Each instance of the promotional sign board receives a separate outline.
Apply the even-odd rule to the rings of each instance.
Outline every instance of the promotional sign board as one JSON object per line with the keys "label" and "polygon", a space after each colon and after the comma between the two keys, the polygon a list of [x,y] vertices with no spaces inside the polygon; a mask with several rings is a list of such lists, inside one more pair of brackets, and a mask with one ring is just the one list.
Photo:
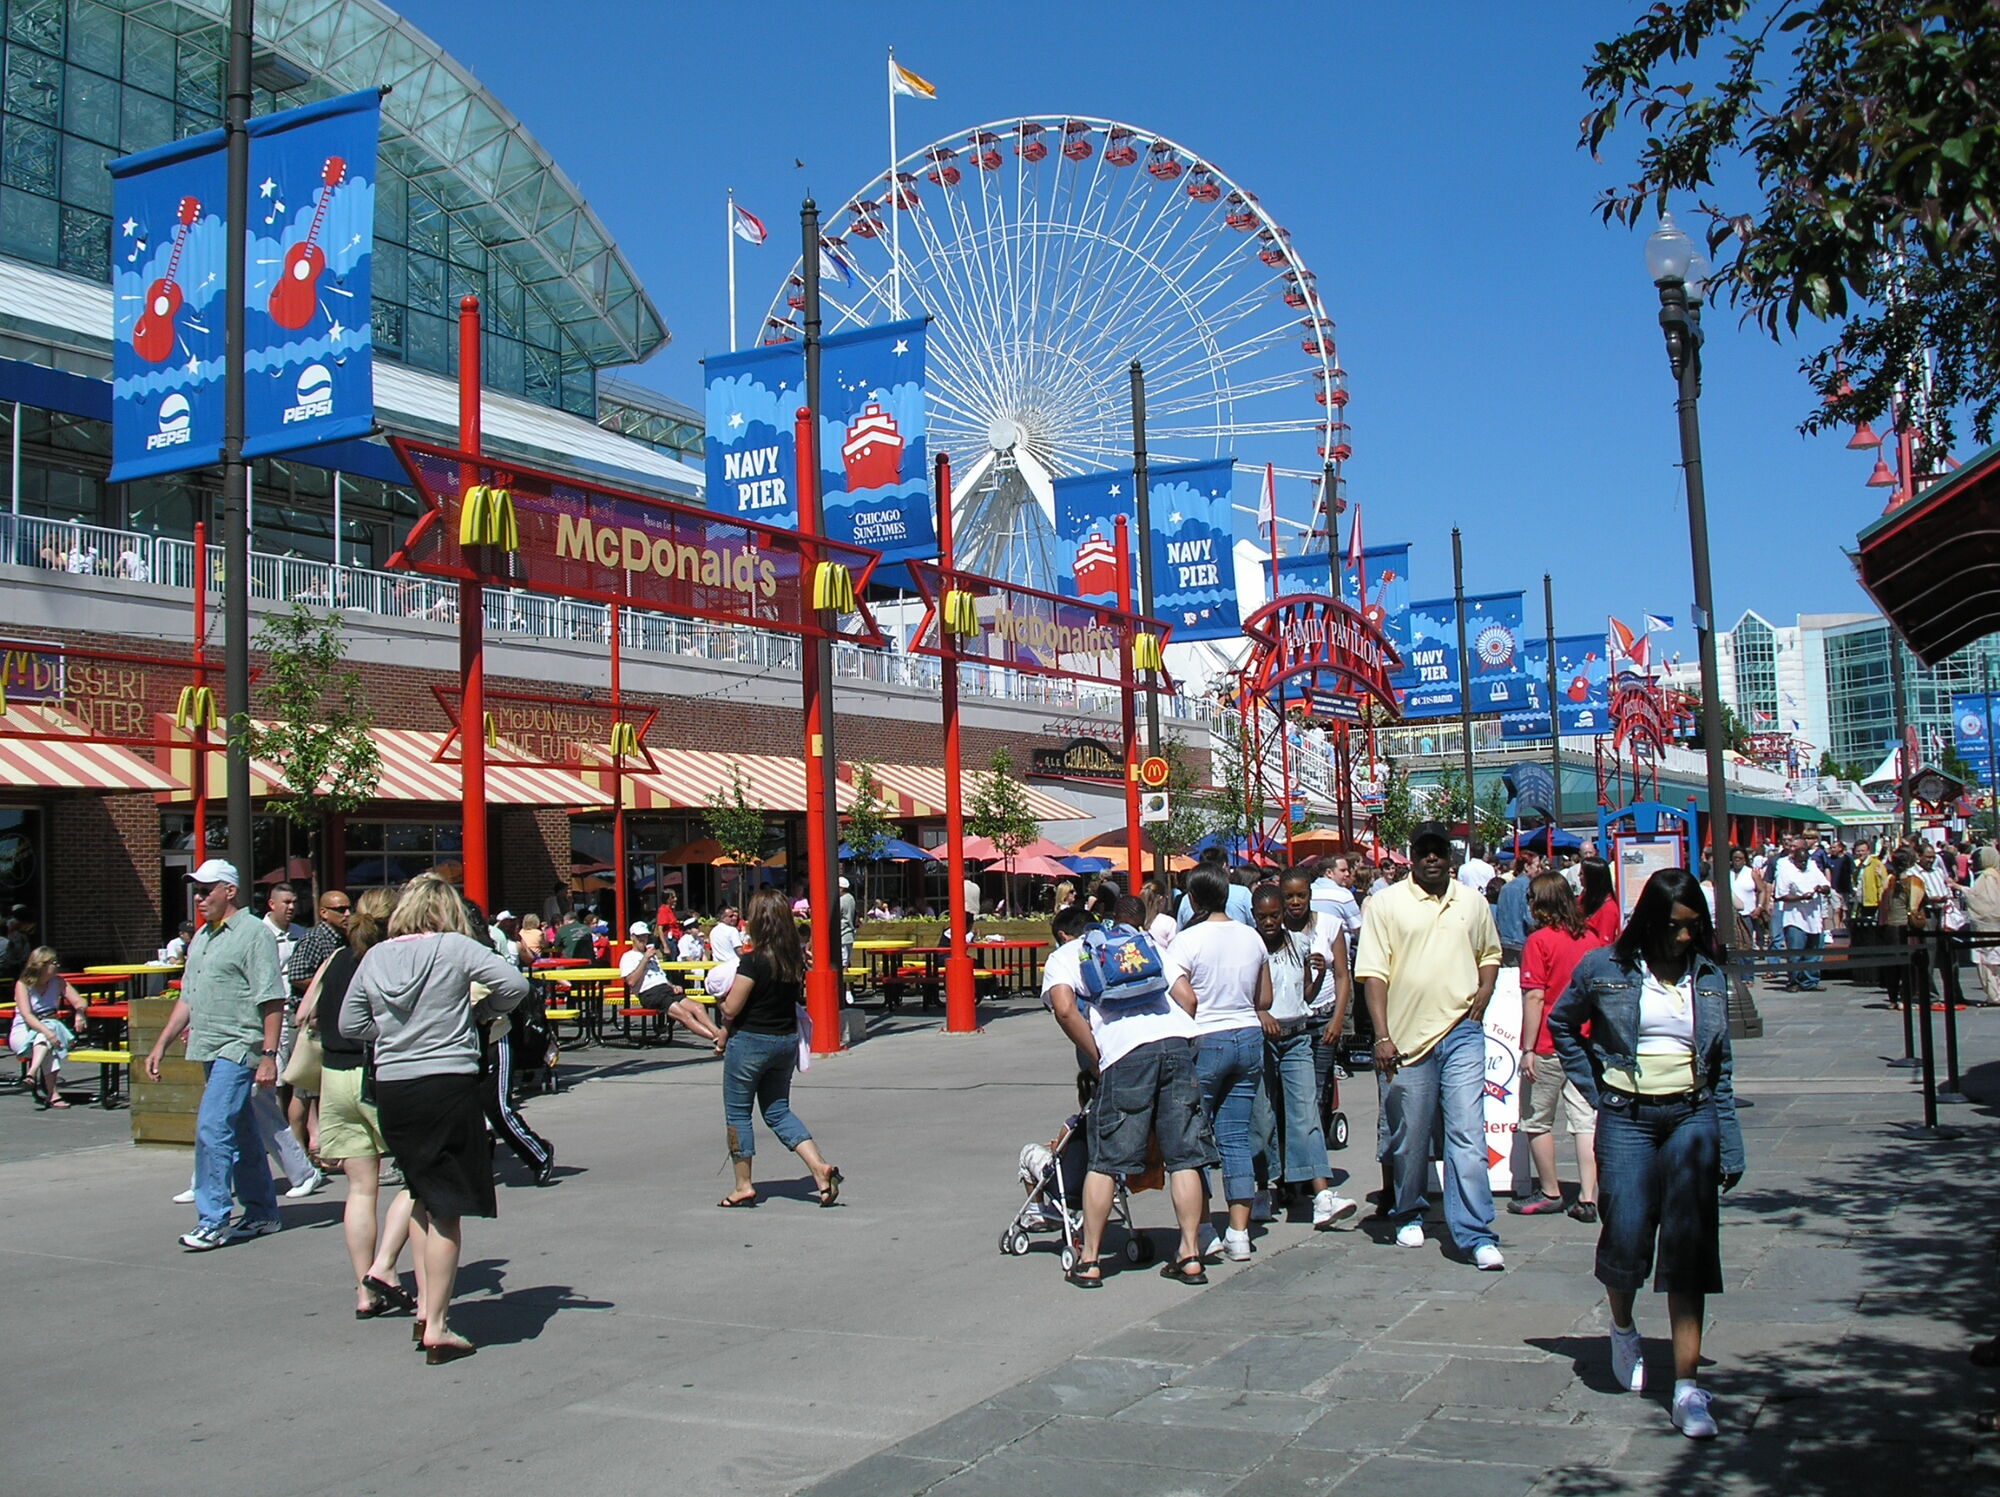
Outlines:
{"label": "promotional sign board", "polygon": [[1125,515],[1133,529],[1137,527],[1133,475],[1128,471],[1084,474],[1056,479],[1053,484],[1056,514],[1056,591],[1066,596],[1115,604],[1118,594],[1115,524],[1118,515]]}
{"label": "promotional sign board", "polygon": [[[925,395],[925,322],[920,318],[832,334],[821,344],[820,483],[828,538],[878,551],[887,561],[934,557],[937,543],[928,472]],[[711,512],[778,528],[797,529],[795,416],[804,401],[804,353],[800,344],[786,343],[710,357],[706,362],[706,498]]]}
{"label": "promotional sign board", "polygon": [[1123,782],[1126,772],[1122,754],[1115,746],[1094,738],[1077,738],[1061,748],[1035,748],[1032,752],[1032,772],[1037,775],[1106,781]]}
{"label": "promotional sign board", "polygon": [[[1240,631],[1233,557],[1233,461],[1226,459],[1149,469],[1150,539],[1154,613],[1174,624],[1179,640],[1233,638]],[[1137,534],[1134,476],[1127,471],[1081,475],[1055,480],[1057,591],[1067,596],[1115,603],[1117,592],[1116,517],[1123,514]]]}
{"label": "promotional sign board", "polygon": [[1409,658],[1410,648],[1409,612],[1410,606],[1409,574],[1411,546],[1406,543],[1363,548],[1361,567],[1342,565],[1342,598],[1378,628],[1404,661]]}
{"label": "promotional sign board", "polygon": [[1297,597],[1269,603],[1243,623],[1241,631],[1254,645],[1248,669],[1252,689],[1267,693],[1303,676],[1309,677],[1314,691],[1333,689],[1349,695],[1368,695],[1393,713],[1396,700],[1391,678],[1400,662],[1383,636],[1354,609],[1334,599]]}
{"label": "promotional sign board", "polygon": [[1629,918],[1640,894],[1653,874],[1663,869],[1684,867],[1685,843],[1681,836],[1669,832],[1615,835],[1613,867],[1622,923]]}
{"label": "promotional sign board", "polygon": [[[1520,709],[1526,699],[1521,640],[1522,593],[1518,592],[1466,597],[1465,604],[1471,711],[1477,715]],[[1403,713],[1409,719],[1456,715],[1460,712],[1456,607],[1453,599],[1447,598],[1410,604],[1410,646],[1406,671],[1396,684],[1405,692]]]}
{"label": "promotional sign board", "polygon": [[938,656],[947,653],[940,625],[941,601],[948,591],[970,595],[976,617],[977,632],[953,636],[949,651],[962,661],[1035,674],[1113,685],[1125,684],[1124,649],[1132,637],[1142,632],[1158,635],[1164,648],[1172,627],[1104,604],[1061,596],[915,561],[909,571],[927,608],[909,647],[914,653]]}
{"label": "promotional sign board", "polygon": [[[884,642],[861,596],[879,560],[872,552],[830,541],[808,541],[793,532],[721,517],[714,513],[511,464],[502,464],[396,437],[392,442],[428,505],[389,565],[441,577],[481,581],[548,594],[636,606],[680,617],[706,618],[811,638],[837,637],[869,645]],[[518,544],[465,547],[460,541],[466,490],[483,488],[483,501],[504,494]],[[828,626],[814,606],[814,555],[849,568],[857,597],[856,609]]]}
{"label": "promotional sign board", "polygon": [[1981,693],[1953,694],[1951,701],[1953,720],[1954,745],[1959,758],[1968,765],[1981,783],[1990,782],[1995,726],[1994,698]]}
{"label": "promotional sign board", "polygon": [[[1560,731],[1566,735],[1593,735],[1611,732],[1609,675],[1605,638],[1596,635],[1560,636],[1555,640]],[[1529,637],[1522,642],[1523,709],[1504,714],[1501,720],[1503,737],[1547,737],[1550,731],[1547,706],[1548,644],[1546,637]]]}
{"label": "promotional sign board", "polygon": [[1484,1080],[1483,1124],[1490,1187],[1497,1192],[1513,1191],[1512,1152],[1522,1110],[1522,1091],[1525,1081],[1521,1065],[1523,1008],[1519,967],[1502,967],[1482,1022],[1486,1040],[1486,1072]]}

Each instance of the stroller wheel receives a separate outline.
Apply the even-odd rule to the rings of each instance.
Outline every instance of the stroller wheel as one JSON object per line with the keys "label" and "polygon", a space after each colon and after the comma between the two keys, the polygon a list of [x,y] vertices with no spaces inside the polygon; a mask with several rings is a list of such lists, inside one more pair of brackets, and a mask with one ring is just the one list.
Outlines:
{"label": "stroller wheel", "polygon": [[1065,1246],[1061,1255],[1061,1268],[1066,1275],[1071,1272],[1075,1266],[1077,1259],[1077,1254],[1074,1249]]}
{"label": "stroller wheel", "polygon": [[1128,1237],[1123,1250],[1126,1260],[1135,1266],[1143,1266],[1151,1262],[1156,1255],[1151,1239],[1136,1233]]}
{"label": "stroller wheel", "polygon": [[1031,1240],[1027,1231],[1017,1229],[1008,1236],[1004,1244],[1004,1250],[1012,1255],[1019,1256],[1026,1255],[1030,1248]]}
{"label": "stroller wheel", "polygon": [[1349,1123],[1345,1112],[1335,1112],[1332,1116],[1330,1132],[1331,1147],[1335,1149],[1344,1149],[1348,1146],[1350,1134]]}

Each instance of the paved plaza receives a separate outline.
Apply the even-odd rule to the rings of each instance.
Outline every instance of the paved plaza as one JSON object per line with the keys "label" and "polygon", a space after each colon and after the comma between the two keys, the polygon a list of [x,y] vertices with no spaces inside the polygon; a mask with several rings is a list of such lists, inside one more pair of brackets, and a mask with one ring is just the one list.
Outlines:
{"label": "paved plaza", "polygon": [[[1724,1208],[1725,1296],[1715,1302],[1707,1372],[1724,1434],[1697,1446],[1668,1428],[1663,1305],[1640,1300],[1654,1393],[1610,1392],[1590,1227],[1565,1219],[1501,1219],[1509,1271],[1481,1275],[1438,1250],[1399,1251],[1374,1227],[1329,1236],[1274,1223],[1250,1265],[1220,1265],[1202,1291],[1127,1269],[1094,1294],[1065,1286],[1051,1251],[1004,1259],[994,1245],[1017,1200],[1015,1154],[1053,1131],[1074,1102],[1068,1047],[1039,1010],[1003,1013],[978,1037],[951,1037],[907,1014],[800,1081],[796,1106],[851,1181],[838,1209],[822,1212],[760,1129],[771,1198],[754,1211],[724,1213],[718,1066],[687,1050],[593,1052],[589,1078],[530,1109],[560,1150],[559,1184],[536,1191],[508,1160],[498,1222],[469,1222],[456,1323],[485,1349],[472,1361],[431,1369],[409,1351],[407,1321],[354,1322],[338,1228],[340,1186],[284,1209],[288,1231],[203,1256],[178,1251],[187,1155],[123,1143],[123,1115],[33,1113],[24,1097],[0,1095],[0,1258],[9,1287],[0,1409],[10,1491],[280,1497],[437,1489],[503,1497],[568,1493],[919,1494],[1411,1494],[1846,1493],[1913,1481],[1970,1492],[2000,1485],[2000,1446],[1966,1433],[1971,1410],[2000,1402],[2000,1385],[1964,1361],[1968,1342],[2000,1330],[1992,1241],[2000,1133],[2000,1013],[1963,1016],[1969,1104],[1947,1110],[1953,1141],[1912,1136],[1920,1105],[1908,1074],[1882,1065],[1901,1046],[1892,1014],[1838,983],[1820,995],[1763,995],[1767,1034],[1737,1052],[1751,1173]],[[1373,1086],[1347,1088],[1357,1147],[1335,1158],[1372,1189]],[[1135,1208],[1165,1248],[1166,1202],[1148,1193]]]}

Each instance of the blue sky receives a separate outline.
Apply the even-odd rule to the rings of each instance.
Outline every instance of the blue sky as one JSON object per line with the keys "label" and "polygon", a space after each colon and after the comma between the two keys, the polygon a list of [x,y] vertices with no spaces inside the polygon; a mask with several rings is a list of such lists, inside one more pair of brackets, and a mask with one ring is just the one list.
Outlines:
{"label": "blue sky", "polygon": [[[1464,529],[1468,592],[1528,589],[1527,627],[1539,630],[1541,574],[1555,575],[1559,633],[1593,630],[1607,612],[1670,614],[1683,626],[1670,646],[1690,653],[1688,544],[1670,379],[1637,232],[1602,227],[1590,205],[1625,164],[1623,131],[1601,165],[1574,148],[1591,43],[1639,12],[1640,5],[1257,7],[1163,3],[1114,7],[699,5],[527,0],[403,0],[399,10],[478,75],[551,152],[615,236],[674,333],[674,343],[630,375],[700,407],[700,357],[727,348],[722,206],[726,187],[772,225],[773,244],[739,255],[742,319],[751,322],[789,266],[799,200],[809,188],[826,208],[854,194],[886,161],[884,46],[939,87],[937,102],[901,101],[904,151],[989,120],[1042,112],[1119,118],[1180,141],[1256,192],[1315,272],[1352,382],[1350,496],[1363,506],[1367,542],[1413,541],[1413,596],[1450,592],[1450,528]],[[1718,615],[1728,625],[1748,606],[1784,623],[1797,613],[1870,609],[1841,549],[1880,511],[1882,492],[1864,487],[1872,456],[1795,429],[1812,396],[1796,368],[1808,342],[1776,344],[1722,308],[1709,313],[1703,419]]]}

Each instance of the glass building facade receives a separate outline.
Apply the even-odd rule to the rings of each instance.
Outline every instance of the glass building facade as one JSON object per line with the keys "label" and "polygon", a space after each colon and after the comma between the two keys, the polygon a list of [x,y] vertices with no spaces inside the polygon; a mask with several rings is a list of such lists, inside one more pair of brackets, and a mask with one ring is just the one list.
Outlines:
{"label": "glass building facade", "polygon": [[1773,629],[1755,613],[1746,613],[1731,633],[1735,672],[1735,710],[1741,722],[1756,727],[1777,724],[1779,700],[1777,668],[1777,641]]}
{"label": "glass building facade", "polygon": [[[1885,621],[1875,619],[1825,631],[1823,642],[1830,742],[1828,746],[1838,762],[1871,771],[1896,743],[1896,720],[1891,657],[1894,639]],[[1987,639],[1927,668],[1906,651],[1903,656],[1907,721],[1917,727],[1922,755],[1931,759],[1952,742],[1951,696],[1982,691],[1983,672],[1990,668],[2000,683],[2000,639]]]}

